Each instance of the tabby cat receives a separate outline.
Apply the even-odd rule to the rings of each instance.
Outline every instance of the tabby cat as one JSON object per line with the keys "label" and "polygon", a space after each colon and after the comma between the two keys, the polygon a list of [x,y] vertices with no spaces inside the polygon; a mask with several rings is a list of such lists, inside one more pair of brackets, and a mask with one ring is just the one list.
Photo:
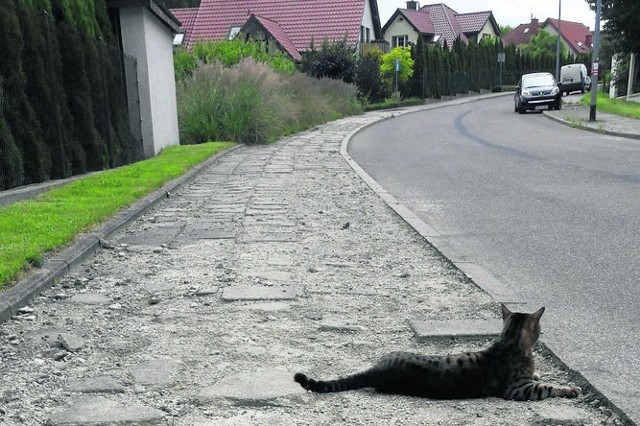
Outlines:
{"label": "tabby cat", "polygon": [[305,389],[315,392],[336,392],[364,388],[372,388],[380,392],[424,397],[436,399],[452,399],[496,396],[509,400],[540,400],[550,397],[577,397],[581,391],[579,387],[562,387],[538,382],[539,377],[534,371],[534,363],[532,348],[540,336],[540,320],[545,308],[531,314],[513,313],[502,304],[503,328],[500,338],[487,349],[477,352],[445,356],[432,356],[401,352],[397,352],[386,355],[368,370],[347,377],[329,381],[318,381],[308,378],[304,373],[296,373],[293,379]]}

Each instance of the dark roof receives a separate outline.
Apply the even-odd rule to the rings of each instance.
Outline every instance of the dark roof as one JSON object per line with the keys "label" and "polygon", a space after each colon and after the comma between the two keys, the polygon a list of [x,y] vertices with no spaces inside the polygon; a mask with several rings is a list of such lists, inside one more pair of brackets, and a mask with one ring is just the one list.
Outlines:
{"label": "dark roof", "polygon": [[179,21],[162,2],[155,0],[106,0],[107,7],[113,8],[136,7],[145,7],[151,11],[158,19],[174,33],[179,33]]}
{"label": "dark roof", "polygon": [[[591,37],[592,33],[588,27],[581,23],[562,20],[560,22],[560,32],[565,43],[570,46],[573,51],[577,53],[588,53],[591,49]],[[537,19],[532,19],[532,22],[528,24],[522,24],[503,37],[503,42],[518,45],[527,44],[539,29],[543,29],[548,26],[554,28],[555,32],[558,33],[558,20],[553,18],[549,18],[540,26]]]}
{"label": "dark roof", "polygon": [[[288,38],[298,51],[303,51],[308,49],[312,40],[319,44],[325,39],[331,41],[346,40],[348,44],[355,45],[359,40],[361,24],[366,4],[370,3],[373,15],[377,13],[377,3],[373,0],[306,0],[302,1],[282,0],[202,0],[192,32],[187,35],[186,46],[191,47],[197,40],[213,40],[226,39],[232,27],[242,27],[252,14],[273,21]],[[380,24],[374,15],[374,26]],[[380,32],[379,27],[374,29],[376,33]]]}
{"label": "dark roof", "polygon": [[537,32],[540,26],[537,19],[532,19],[531,23],[524,24],[520,24],[510,32],[503,37],[502,39],[505,44],[514,43],[512,44],[518,45],[527,44],[530,40]]}

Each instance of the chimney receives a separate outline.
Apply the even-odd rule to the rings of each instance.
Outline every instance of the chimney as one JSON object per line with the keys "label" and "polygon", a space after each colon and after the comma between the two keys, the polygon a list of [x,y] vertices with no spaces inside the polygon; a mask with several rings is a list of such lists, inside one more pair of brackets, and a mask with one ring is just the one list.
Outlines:
{"label": "chimney", "polygon": [[587,48],[591,49],[592,48],[593,40],[593,35],[594,34],[590,33],[586,35],[585,39],[585,43],[587,47]]}
{"label": "chimney", "polygon": [[530,27],[529,25],[531,35],[532,34],[536,34],[538,30],[539,26],[539,21],[537,18],[533,18],[532,16],[531,20]]}
{"label": "chimney", "polygon": [[419,4],[417,1],[407,1],[406,3],[408,11],[409,10],[418,10]]}

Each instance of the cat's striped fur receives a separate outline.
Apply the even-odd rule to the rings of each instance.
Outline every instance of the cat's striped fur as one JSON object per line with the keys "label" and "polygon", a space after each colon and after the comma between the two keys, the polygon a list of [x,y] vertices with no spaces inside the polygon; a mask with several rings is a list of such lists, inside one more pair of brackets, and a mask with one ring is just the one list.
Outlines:
{"label": "cat's striped fur", "polygon": [[392,353],[382,358],[370,369],[350,376],[329,381],[318,381],[308,378],[304,373],[296,373],[293,379],[304,388],[314,392],[336,392],[364,388],[373,388],[379,392],[417,396],[438,399],[452,399],[496,396],[511,400],[539,400],[551,397],[576,397],[581,392],[579,387],[563,387],[539,382],[535,372],[532,348],[540,336],[540,318],[544,311],[544,307],[532,314],[512,313],[506,306],[502,305],[503,320],[504,324],[501,336],[493,345],[483,351],[445,356],[433,356],[402,352]]}

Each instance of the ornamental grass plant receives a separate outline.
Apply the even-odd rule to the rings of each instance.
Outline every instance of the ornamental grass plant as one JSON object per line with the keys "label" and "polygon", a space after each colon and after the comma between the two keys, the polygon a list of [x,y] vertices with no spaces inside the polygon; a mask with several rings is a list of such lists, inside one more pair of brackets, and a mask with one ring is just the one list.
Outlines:
{"label": "ornamental grass plant", "polygon": [[292,74],[274,70],[267,65],[250,58],[245,58],[234,66],[226,67],[219,62],[202,64],[193,70],[192,75],[177,83],[181,144],[196,144],[211,140],[231,140],[239,143],[258,144],[273,142],[282,136],[301,131],[322,123],[362,112],[362,107],[357,100],[355,86],[338,80],[318,79],[296,72]]}

